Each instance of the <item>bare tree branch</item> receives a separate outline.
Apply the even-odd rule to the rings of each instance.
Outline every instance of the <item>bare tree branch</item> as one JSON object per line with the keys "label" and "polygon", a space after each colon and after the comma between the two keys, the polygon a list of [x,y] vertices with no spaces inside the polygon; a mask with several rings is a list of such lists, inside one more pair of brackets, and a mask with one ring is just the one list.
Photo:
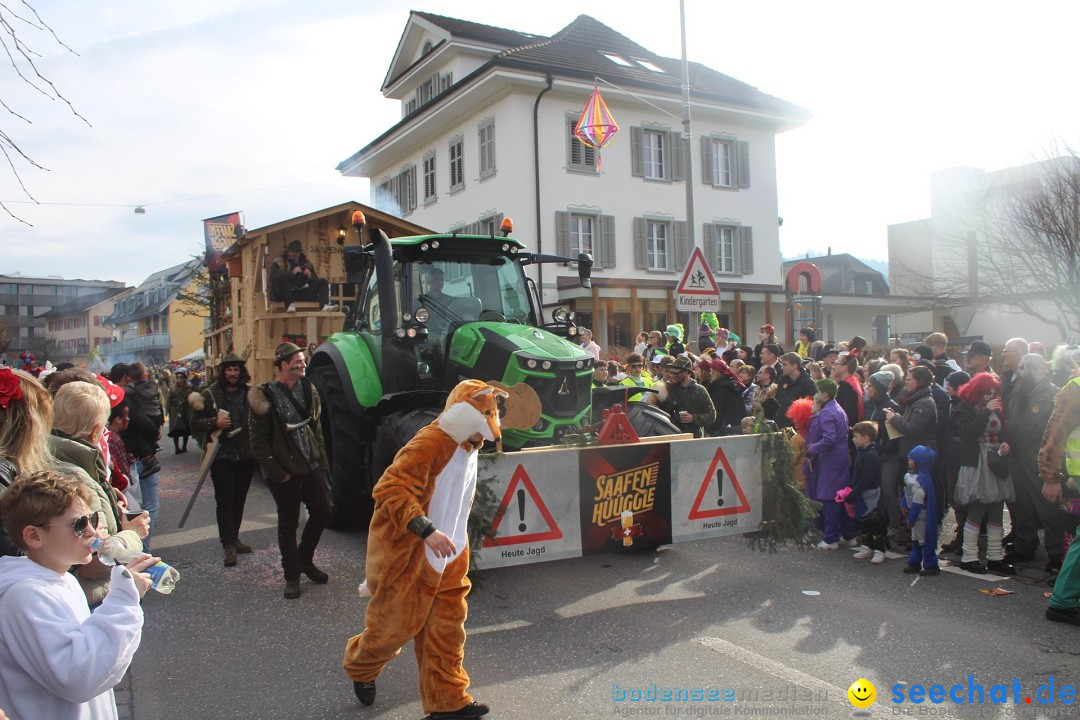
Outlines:
{"label": "bare tree branch", "polygon": [[[79,56],[73,49],[63,42],[52,28],[40,16],[34,7],[26,0],[22,0],[21,7],[13,8],[11,2],[0,2],[0,47],[6,55],[11,69],[21,81],[45,97],[64,103],[73,115],[90,126],[89,121],[76,110],[74,106],[49,78],[41,73],[36,63],[43,56],[24,40],[24,34],[28,31],[48,34],[55,43],[74,55]],[[27,197],[33,202],[37,202],[24,183],[15,160],[19,159],[35,169],[48,170],[23,151],[9,133],[0,128],[0,146],[12,174]],[[28,124],[33,123],[27,116],[17,111],[6,101],[0,99],[0,106],[12,117]],[[12,218],[27,225],[32,225],[15,214],[1,201],[0,207]]]}

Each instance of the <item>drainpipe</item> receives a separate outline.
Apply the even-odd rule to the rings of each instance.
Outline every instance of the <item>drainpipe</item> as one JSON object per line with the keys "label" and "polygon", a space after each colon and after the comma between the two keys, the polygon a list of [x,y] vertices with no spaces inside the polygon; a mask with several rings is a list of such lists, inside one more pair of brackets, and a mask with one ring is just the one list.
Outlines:
{"label": "drainpipe", "polygon": [[[541,227],[542,217],[540,188],[538,110],[541,97],[553,88],[553,76],[549,71],[546,75],[546,87],[541,90],[535,99],[533,116],[534,124],[534,182],[535,186],[536,234],[537,241],[536,250],[537,255],[542,254],[542,238]],[[540,308],[538,308],[540,316],[537,321],[542,324],[544,320],[543,315],[543,263],[537,263]]]}

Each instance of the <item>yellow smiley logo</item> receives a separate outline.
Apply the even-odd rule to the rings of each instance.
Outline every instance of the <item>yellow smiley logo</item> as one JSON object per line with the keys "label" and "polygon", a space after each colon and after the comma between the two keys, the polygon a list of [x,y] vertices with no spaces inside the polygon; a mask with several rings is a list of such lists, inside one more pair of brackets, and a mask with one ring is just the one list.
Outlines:
{"label": "yellow smiley logo", "polygon": [[876,689],[874,685],[864,678],[860,678],[851,685],[848,689],[848,698],[852,705],[857,708],[864,709],[873,704],[876,698]]}

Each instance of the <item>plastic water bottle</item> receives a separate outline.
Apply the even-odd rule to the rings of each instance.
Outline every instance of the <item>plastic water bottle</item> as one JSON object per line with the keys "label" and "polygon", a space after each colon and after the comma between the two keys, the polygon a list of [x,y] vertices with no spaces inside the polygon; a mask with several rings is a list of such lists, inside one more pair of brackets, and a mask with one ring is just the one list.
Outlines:
{"label": "plastic water bottle", "polygon": [[[92,543],[91,548],[105,564],[126,564],[143,553],[141,549],[131,550],[118,538],[113,536],[103,540],[96,537]],[[152,577],[152,588],[163,594],[171,594],[179,577],[179,572],[171,566],[160,561],[144,570]]]}

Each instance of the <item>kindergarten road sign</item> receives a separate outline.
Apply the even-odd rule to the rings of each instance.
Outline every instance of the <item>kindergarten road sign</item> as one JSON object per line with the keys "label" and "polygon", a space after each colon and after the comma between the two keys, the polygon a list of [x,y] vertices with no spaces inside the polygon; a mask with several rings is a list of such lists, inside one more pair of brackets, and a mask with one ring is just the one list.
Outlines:
{"label": "kindergarten road sign", "polygon": [[678,311],[691,312],[718,312],[720,308],[719,288],[700,248],[695,247],[680,281],[676,289],[676,305]]}

